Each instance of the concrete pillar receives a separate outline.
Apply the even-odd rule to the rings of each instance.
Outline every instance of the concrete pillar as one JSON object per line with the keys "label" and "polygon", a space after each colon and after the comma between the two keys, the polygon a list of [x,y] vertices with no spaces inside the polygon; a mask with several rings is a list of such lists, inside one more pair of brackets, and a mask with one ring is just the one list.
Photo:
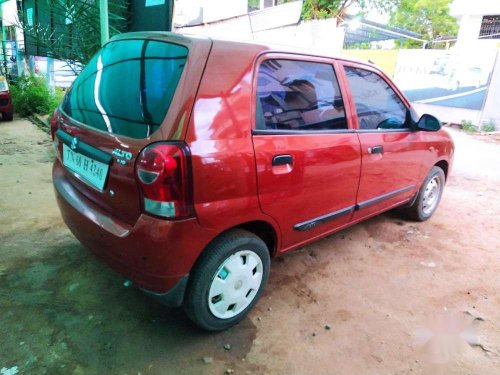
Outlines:
{"label": "concrete pillar", "polygon": [[46,80],[48,88],[53,91],[55,86],[54,71],[54,59],[51,57],[47,57],[47,63],[46,70],[47,68],[46,75]]}
{"label": "concrete pillar", "polygon": [[485,123],[489,123],[491,121],[495,124],[496,130],[500,130],[500,112],[499,108],[500,98],[500,49],[497,53],[496,60],[492,72],[491,80],[482,112],[480,118],[480,122],[479,126]]}

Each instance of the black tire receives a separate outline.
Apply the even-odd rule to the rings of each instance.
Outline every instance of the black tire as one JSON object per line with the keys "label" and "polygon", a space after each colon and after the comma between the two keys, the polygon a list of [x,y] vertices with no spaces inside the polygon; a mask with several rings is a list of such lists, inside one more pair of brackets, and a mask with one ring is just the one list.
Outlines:
{"label": "black tire", "polygon": [[[430,171],[419,190],[418,194],[415,200],[412,205],[403,209],[406,215],[411,219],[417,221],[425,221],[429,219],[434,213],[439,205],[441,199],[445,184],[445,176],[444,172],[440,167],[434,166]],[[439,195],[437,196],[437,200],[431,211],[424,210],[425,191],[428,186],[429,182],[435,178],[439,181]]]}
{"label": "black tire", "polygon": [[2,117],[4,121],[12,121],[13,119],[13,113],[11,112],[6,112],[2,114]]}
{"label": "black tire", "polygon": [[[203,329],[210,331],[221,331],[233,326],[242,320],[253,307],[261,296],[268,279],[270,267],[270,256],[268,248],[261,238],[251,233],[244,230],[237,229],[224,233],[217,238],[207,247],[194,266],[189,279],[183,304],[184,310],[192,322]],[[222,264],[230,257],[240,251],[249,250],[256,254],[260,259],[262,263],[262,280],[259,288],[250,304],[238,314],[233,317],[226,319],[222,319],[215,316],[210,310],[208,300],[210,288]]]}

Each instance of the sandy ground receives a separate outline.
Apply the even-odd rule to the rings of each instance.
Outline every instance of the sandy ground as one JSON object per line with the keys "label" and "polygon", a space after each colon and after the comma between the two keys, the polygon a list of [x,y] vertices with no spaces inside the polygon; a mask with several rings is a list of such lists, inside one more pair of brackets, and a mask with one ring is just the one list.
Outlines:
{"label": "sandy ground", "polygon": [[452,131],[457,147],[456,162],[439,210],[430,221],[423,223],[408,222],[395,213],[388,213],[338,233],[274,261],[266,293],[247,319],[233,329],[217,334],[209,334],[192,327],[181,311],[165,309],[133,289],[123,286],[124,279],[100,263],[75,240],[63,224],[54,199],[50,175],[52,152],[49,136],[23,120],[0,123],[0,374],[43,374],[219,374],[229,373],[240,374],[329,374],[334,375],[433,374],[500,375],[500,145],[490,140]]}

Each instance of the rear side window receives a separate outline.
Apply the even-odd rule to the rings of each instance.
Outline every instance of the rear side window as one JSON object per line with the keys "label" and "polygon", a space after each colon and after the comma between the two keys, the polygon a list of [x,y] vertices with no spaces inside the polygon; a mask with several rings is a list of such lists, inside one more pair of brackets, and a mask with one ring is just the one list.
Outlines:
{"label": "rear side window", "polygon": [[347,125],[343,102],[338,83],[332,65],[320,63],[291,60],[274,59],[265,61],[259,66],[256,111],[256,129],[278,130],[298,130],[309,131],[347,129]]}
{"label": "rear side window", "polygon": [[373,72],[361,69],[349,67],[345,67],[347,77],[351,90],[355,104],[358,118],[359,129],[371,130],[380,129],[401,129],[409,127],[411,120],[410,113],[396,93],[382,77]]}
{"label": "rear side window", "polygon": [[165,117],[181,76],[188,54],[188,49],[182,46],[164,42],[148,40],[122,40],[109,43],[92,59],[76,80],[63,101],[62,108],[65,113],[72,118],[91,127],[114,134],[137,138],[146,138],[157,130]]}

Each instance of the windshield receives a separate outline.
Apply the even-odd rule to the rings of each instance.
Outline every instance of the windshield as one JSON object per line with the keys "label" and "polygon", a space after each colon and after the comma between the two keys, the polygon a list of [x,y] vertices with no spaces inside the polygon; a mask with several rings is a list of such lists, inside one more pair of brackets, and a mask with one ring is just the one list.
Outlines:
{"label": "windshield", "polygon": [[63,111],[72,118],[91,127],[114,134],[137,138],[146,138],[158,129],[166,115],[187,59],[188,51],[186,47],[170,43],[150,40],[122,40],[109,43],[93,58],[75,81],[72,88],[65,97],[62,106]]}

